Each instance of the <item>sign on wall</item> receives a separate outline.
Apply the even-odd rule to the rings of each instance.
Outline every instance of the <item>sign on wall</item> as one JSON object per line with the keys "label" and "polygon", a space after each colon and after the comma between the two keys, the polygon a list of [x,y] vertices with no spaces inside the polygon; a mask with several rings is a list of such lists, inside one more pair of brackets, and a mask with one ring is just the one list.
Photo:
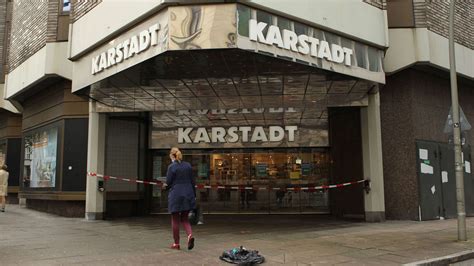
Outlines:
{"label": "sign on wall", "polygon": [[[173,146],[178,146],[182,148],[220,148],[283,147],[323,147],[328,145],[327,120],[322,120],[320,124],[310,124],[298,118],[302,116],[301,110],[297,108],[255,108],[249,109],[181,110],[156,112],[152,113],[151,148],[156,149],[168,149]],[[281,114],[281,119],[264,119],[267,116]],[[285,114],[296,118],[285,120]],[[258,114],[262,119],[252,116]]]}

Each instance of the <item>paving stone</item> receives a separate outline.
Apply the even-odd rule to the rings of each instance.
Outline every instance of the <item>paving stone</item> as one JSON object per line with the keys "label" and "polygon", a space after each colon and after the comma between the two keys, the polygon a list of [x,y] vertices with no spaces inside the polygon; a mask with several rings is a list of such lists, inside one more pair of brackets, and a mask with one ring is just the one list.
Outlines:
{"label": "paving stone", "polygon": [[[264,215],[252,216],[231,216],[205,215],[206,225],[193,227],[197,245],[193,251],[182,250],[178,251],[169,249],[172,238],[169,215],[138,217],[104,221],[87,221],[83,219],[65,218],[8,205],[8,212],[0,214],[0,251],[1,265],[189,265],[228,265],[218,259],[224,250],[242,245],[251,249],[258,249],[267,259],[266,265],[378,265],[390,265],[411,262],[427,258],[451,254],[466,250],[474,249],[474,218],[467,218],[470,240],[465,242],[457,242],[456,220],[416,222],[410,221],[389,221],[377,224],[346,221],[327,216]],[[181,245],[185,246],[185,236],[183,232]]]}

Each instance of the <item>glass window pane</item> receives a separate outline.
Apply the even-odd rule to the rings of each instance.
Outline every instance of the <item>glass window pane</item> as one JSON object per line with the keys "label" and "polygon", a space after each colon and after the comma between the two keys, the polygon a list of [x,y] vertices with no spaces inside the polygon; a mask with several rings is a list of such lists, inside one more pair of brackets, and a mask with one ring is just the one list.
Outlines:
{"label": "glass window pane", "polygon": [[71,7],[71,1],[69,0],[63,0],[63,4],[62,11],[65,12],[69,12]]}
{"label": "glass window pane", "polygon": [[[202,185],[197,191],[198,202],[205,213],[228,212],[253,212],[257,213],[280,212],[328,212],[328,194],[325,192],[309,190],[302,190],[298,188],[324,185],[328,185],[329,167],[329,155],[327,149],[308,148],[304,149],[293,148],[291,149],[239,149],[217,150],[183,150],[184,160],[192,164],[194,176],[198,185]],[[163,154],[160,168],[165,172],[170,159]],[[165,192],[163,192],[162,198],[158,205],[166,208]]]}
{"label": "glass window pane", "polygon": [[46,129],[29,134],[24,137],[24,153],[23,174],[25,187],[40,188],[51,188],[56,186],[56,169],[57,151],[58,129],[59,128],[55,127],[54,128]]}
{"label": "glass window pane", "polygon": [[366,46],[362,44],[356,42],[355,45],[355,53],[357,61],[357,66],[361,67],[362,68],[367,68],[366,55]]}
{"label": "glass window pane", "polygon": [[[268,13],[260,10],[257,10],[257,21],[259,22],[263,22],[269,24],[267,25],[271,25],[273,24],[272,17],[273,16]],[[264,35],[265,37],[267,33],[269,27],[268,26],[262,31]]]}
{"label": "glass window pane", "polygon": [[369,66],[369,70],[374,72],[378,72],[380,71],[380,67],[379,52],[377,49],[370,47],[368,48]]}
{"label": "glass window pane", "polygon": [[238,31],[239,35],[247,37],[249,37],[249,21],[251,18],[251,10],[247,6],[239,5],[238,6]]}

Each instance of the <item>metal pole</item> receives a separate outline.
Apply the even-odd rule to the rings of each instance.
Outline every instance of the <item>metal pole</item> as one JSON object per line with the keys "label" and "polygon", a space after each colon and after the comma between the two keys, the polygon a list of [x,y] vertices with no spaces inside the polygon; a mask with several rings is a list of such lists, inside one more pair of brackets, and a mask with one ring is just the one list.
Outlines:
{"label": "metal pole", "polygon": [[450,70],[451,92],[453,116],[453,131],[454,137],[455,159],[456,187],[457,211],[458,233],[458,241],[467,241],[466,228],[466,221],[464,189],[463,167],[462,156],[461,139],[460,116],[458,95],[457,82],[455,59],[454,34],[454,24],[455,0],[450,0],[449,21],[449,52]]}

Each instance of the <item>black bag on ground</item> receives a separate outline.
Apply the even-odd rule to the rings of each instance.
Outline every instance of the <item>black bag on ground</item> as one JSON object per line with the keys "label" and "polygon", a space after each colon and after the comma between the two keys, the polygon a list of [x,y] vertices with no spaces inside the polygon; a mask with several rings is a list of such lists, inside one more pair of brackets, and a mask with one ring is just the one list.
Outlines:
{"label": "black bag on ground", "polygon": [[234,264],[242,265],[252,265],[264,263],[265,259],[262,255],[258,254],[258,250],[248,250],[241,246],[241,247],[225,251],[223,253],[219,258],[224,261]]}
{"label": "black bag on ground", "polygon": [[198,223],[199,219],[198,209],[197,208],[192,210],[191,210],[188,215],[188,219],[191,225],[196,225]]}

